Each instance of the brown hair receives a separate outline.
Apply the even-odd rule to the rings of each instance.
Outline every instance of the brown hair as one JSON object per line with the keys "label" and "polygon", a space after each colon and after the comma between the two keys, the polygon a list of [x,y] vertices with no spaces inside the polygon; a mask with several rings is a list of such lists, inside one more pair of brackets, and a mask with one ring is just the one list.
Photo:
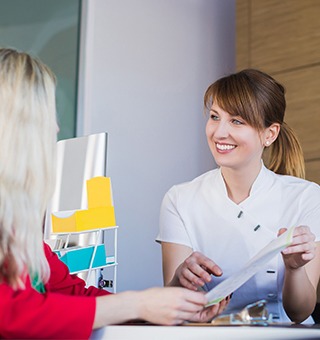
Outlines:
{"label": "brown hair", "polygon": [[239,116],[245,120],[250,125],[260,131],[270,126],[274,123],[280,124],[280,131],[278,137],[272,144],[264,155],[268,168],[278,174],[289,175],[305,178],[305,170],[304,159],[301,146],[294,132],[284,121],[285,109],[286,109],[285,90],[283,86],[270,76],[263,72],[253,69],[246,69],[239,72],[219,79],[208,87],[204,96],[204,104],[206,109],[209,110],[214,102],[225,111],[232,115]]}

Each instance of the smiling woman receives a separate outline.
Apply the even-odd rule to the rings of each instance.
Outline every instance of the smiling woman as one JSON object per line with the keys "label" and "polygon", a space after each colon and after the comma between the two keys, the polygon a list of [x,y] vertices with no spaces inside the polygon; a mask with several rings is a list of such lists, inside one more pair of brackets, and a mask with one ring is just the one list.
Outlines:
{"label": "smiling woman", "polygon": [[[283,86],[270,76],[257,70],[249,69],[230,76],[222,78],[210,85],[205,94],[204,99],[205,108],[209,110],[214,110],[214,107],[219,107],[222,112],[230,114],[230,122],[235,125],[246,125],[255,130],[253,133],[259,137],[263,153],[265,147],[271,147],[268,163],[269,163],[269,169],[279,174],[291,175],[304,178],[305,174],[305,169],[302,149],[298,140],[295,134],[289,126],[285,123],[284,119],[286,107],[285,90]],[[217,133],[215,138],[220,138]],[[249,138],[243,138],[248,141]]]}
{"label": "smiling woman", "polygon": [[[268,300],[268,310],[273,316],[273,321],[288,321],[313,323],[311,315],[316,302],[316,289],[320,273],[320,188],[317,184],[304,180],[304,165],[302,149],[294,133],[284,121],[286,105],[284,87],[270,76],[258,70],[248,69],[219,79],[207,88],[204,98],[204,104],[209,113],[206,129],[207,140],[212,154],[219,167],[200,176],[189,182],[172,187],[163,199],[160,216],[160,230],[157,239],[162,245],[164,284],[170,286],[182,286],[194,290],[211,288],[234,273],[267,244],[290,227],[295,227],[293,243],[235,292],[225,312],[238,312],[248,304],[263,299]],[[266,148],[270,152],[266,167],[262,159]]]}

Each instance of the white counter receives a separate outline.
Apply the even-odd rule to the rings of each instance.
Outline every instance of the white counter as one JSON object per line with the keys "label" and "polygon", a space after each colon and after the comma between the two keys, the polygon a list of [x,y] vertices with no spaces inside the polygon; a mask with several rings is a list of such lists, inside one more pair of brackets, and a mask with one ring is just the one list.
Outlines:
{"label": "white counter", "polygon": [[91,339],[94,340],[98,339],[123,340],[127,339],[134,340],[169,340],[173,339],[182,340],[198,340],[241,339],[246,340],[250,339],[261,340],[269,339],[276,340],[285,339],[289,340],[296,339],[302,340],[307,339],[320,339],[320,328],[307,328],[285,327],[275,327],[269,326],[265,327],[239,326],[222,327],[206,326],[172,326],[134,325],[122,325],[118,326],[109,326],[93,332]]}

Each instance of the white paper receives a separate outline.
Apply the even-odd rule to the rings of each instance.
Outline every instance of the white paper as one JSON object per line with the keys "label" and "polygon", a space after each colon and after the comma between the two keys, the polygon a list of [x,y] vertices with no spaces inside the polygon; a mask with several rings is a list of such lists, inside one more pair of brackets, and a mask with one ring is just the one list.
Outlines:
{"label": "white paper", "polygon": [[251,259],[245,264],[245,266],[209,291],[206,295],[209,302],[206,306],[208,306],[219,303],[219,302],[232,293],[241,286],[254,275],[258,272],[261,267],[267,263],[276,255],[281,251],[290,245],[292,241],[294,226],[272,241],[259,252]]}

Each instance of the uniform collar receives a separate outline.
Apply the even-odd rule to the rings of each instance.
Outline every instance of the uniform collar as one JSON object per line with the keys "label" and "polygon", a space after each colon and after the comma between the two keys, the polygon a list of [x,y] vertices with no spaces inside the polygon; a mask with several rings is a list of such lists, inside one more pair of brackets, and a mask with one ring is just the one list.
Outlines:
{"label": "uniform collar", "polygon": [[[252,186],[249,197],[247,199],[240,203],[241,205],[245,204],[255,198],[262,193],[264,193],[269,188],[273,185],[275,178],[275,173],[272,171],[266,168],[263,162],[262,160],[262,166],[259,173]],[[225,196],[228,197],[226,185],[223,178],[220,167],[217,170],[217,175],[215,179],[215,185],[219,192]]]}

